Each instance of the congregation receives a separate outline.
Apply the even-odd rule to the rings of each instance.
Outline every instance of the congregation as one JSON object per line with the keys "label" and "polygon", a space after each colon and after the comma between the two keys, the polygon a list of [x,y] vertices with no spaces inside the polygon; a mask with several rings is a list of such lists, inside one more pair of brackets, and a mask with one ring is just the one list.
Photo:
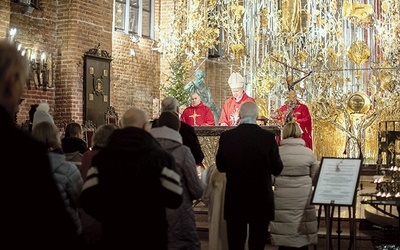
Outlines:
{"label": "congregation", "polygon": [[[5,154],[19,151],[25,155],[15,160],[12,167],[5,170],[7,175],[20,177],[19,186],[8,193],[1,189],[9,205],[3,212],[8,215],[3,225],[8,228],[2,244],[16,244],[22,247],[50,247],[59,246],[73,248],[122,249],[130,246],[141,249],[201,249],[192,204],[202,198],[209,207],[210,239],[209,249],[252,250],[264,250],[270,230],[272,243],[282,249],[308,249],[309,245],[316,244],[316,218],[309,212],[316,208],[308,204],[318,168],[318,163],[315,156],[302,137],[305,131],[294,119],[285,122],[280,143],[276,140],[274,133],[263,129],[257,124],[258,108],[255,100],[244,92],[245,79],[238,73],[233,72],[228,81],[233,95],[224,104],[220,119],[216,122],[210,108],[203,104],[199,93],[191,93],[192,104],[179,116],[179,104],[176,98],[169,96],[161,102],[162,109],[159,118],[150,122],[147,112],[136,107],[126,110],[117,124],[106,124],[98,127],[91,139],[91,148],[84,139],[81,124],[73,122],[66,125],[64,136],[54,122],[47,103],[33,105],[32,130],[28,133],[13,124],[12,119],[18,108],[24,82],[27,78],[27,62],[12,45],[2,40],[0,47],[0,116],[1,134],[7,147]],[[193,126],[215,126],[235,126],[220,135],[215,166],[211,166],[200,180],[198,168],[205,157]],[[101,230],[95,243],[87,237],[83,216],[90,217],[101,225]],[[288,199],[293,190],[298,190],[298,200]],[[287,228],[288,223],[298,231],[292,231]],[[6,180],[5,185],[9,187],[14,186]],[[219,181],[223,187],[214,188]],[[26,209],[26,204],[35,206]],[[44,230],[38,231],[39,224]]]}

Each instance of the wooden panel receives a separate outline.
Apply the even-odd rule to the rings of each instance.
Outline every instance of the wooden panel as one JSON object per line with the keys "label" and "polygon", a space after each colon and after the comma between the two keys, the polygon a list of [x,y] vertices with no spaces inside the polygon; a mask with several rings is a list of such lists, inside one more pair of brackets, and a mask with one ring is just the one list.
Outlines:
{"label": "wooden panel", "polygon": [[84,120],[88,121],[92,121],[96,127],[106,123],[105,118],[105,114],[107,110],[110,105],[110,65],[111,59],[89,55],[85,55],[85,64],[84,73],[85,77],[84,82]]}

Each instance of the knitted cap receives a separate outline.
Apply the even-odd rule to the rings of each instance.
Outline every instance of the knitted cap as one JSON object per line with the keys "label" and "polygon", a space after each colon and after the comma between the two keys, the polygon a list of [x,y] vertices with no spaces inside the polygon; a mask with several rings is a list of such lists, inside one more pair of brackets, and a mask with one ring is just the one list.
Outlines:
{"label": "knitted cap", "polygon": [[49,111],[50,107],[49,107],[48,103],[40,103],[35,112],[33,118],[32,128],[37,124],[41,122],[46,121],[50,122],[54,124],[53,118],[52,117],[49,113]]}
{"label": "knitted cap", "polygon": [[243,77],[238,73],[234,72],[235,73],[232,73],[228,80],[228,85],[229,83],[230,88],[243,88],[244,86],[245,81]]}
{"label": "knitted cap", "polygon": [[179,115],[174,112],[170,111],[166,111],[162,112],[158,120],[158,126],[160,127],[165,126],[174,130],[179,131],[180,127],[181,124],[178,116]]}

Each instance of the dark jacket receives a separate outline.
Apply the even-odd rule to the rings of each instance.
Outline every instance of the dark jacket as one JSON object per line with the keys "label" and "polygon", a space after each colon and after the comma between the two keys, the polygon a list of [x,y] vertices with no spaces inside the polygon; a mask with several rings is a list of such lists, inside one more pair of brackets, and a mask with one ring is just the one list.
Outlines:
{"label": "dark jacket", "polygon": [[74,152],[79,151],[79,153],[83,154],[88,150],[86,142],[82,139],[77,137],[63,137],[61,141],[62,143],[62,147],[63,151],[65,154]]}
{"label": "dark jacket", "polygon": [[[181,121],[181,124],[179,132],[182,136],[183,144],[184,145],[189,147],[194,157],[196,164],[201,164],[204,158],[204,154],[201,147],[200,143],[193,127],[193,126]],[[158,127],[158,119],[155,119],[152,123],[152,127]]]}
{"label": "dark jacket", "polygon": [[283,167],[274,133],[266,130],[255,124],[241,124],[235,128],[221,133],[216,159],[216,163],[218,171],[225,172],[227,181],[226,188],[224,210],[224,217],[226,220],[233,219],[250,222],[251,221],[266,221],[274,219],[274,197],[272,187],[272,180],[271,175],[279,175]]}
{"label": "dark jacket", "polygon": [[189,147],[195,159],[196,164],[201,164],[204,158],[204,154],[202,150],[197,136],[193,127],[184,122],[181,122],[181,124],[179,132],[181,134],[183,141],[183,145],[185,145]]}
{"label": "dark jacket", "polygon": [[85,212],[102,222],[102,243],[105,249],[126,249],[130,246],[139,249],[167,249],[167,234],[166,207],[176,208],[182,203],[182,189],[179,175],[175,170],[175,161],[171,154],[163,150],[154,137],[144,130],[132,127],[129,127],[114,131],[107,146],[97,153],[92,160],[92,167],[89,171],[79,201]]}
{"label": "dark jacket", "polygon": [[12,121],[12,117],[8,114],[4,108],[0,106],[0,135],[2,147],[2,154],[5,160],[2,164],[1,194],[2,204],[0,212],[3,216],[0,224],[2,229],[0,244],[0,248],[5,249],[9,248],[18,249],[51,249],[56,248],[67,249],[73,249],[67,244],[73,242],[75,235],[75,226],[71,218],[67,212],[63,201],[52,174],[46,146],[38,142],[17,127]]}

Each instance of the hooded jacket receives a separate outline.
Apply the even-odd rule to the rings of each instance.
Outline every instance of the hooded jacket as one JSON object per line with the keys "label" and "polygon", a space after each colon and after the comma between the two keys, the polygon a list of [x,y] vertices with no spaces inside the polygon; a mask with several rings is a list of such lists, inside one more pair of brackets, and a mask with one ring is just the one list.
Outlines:
{"label": "hooded jacket", "polygon": [[176,170],[174,159],[171,154],[163,150],[155,138],[142,129],[131,127],[115,130],[107,146],[97,153],[92,160],[93,167],[89,169],[80,199],[80,204],[87,214],[91,215],[102,223],[102,244],[107,249],[125,249],[130,246],[139,249],[166,249],[167,243],[167,230],[166,207],[177,208],[182,202],[182,188],[180,184],[180,178]]}
{"label": "hooded jacket", "polygon": [[194,158],[189,148],[182,144],[182,138],[178,131],[172,129],[165,126],[152,128],[150,132],[158,141],[164,149],[171,153],[174,157],[178,171],[181,177],[183,190],[183,203],[176,209],[167,209],[168,231],[168,249],[175,249],[200,250],[200,241],[197,233],[194,212],[192,207],[193,201],[201,198],[203,191],[203,186],[198,175]]}

